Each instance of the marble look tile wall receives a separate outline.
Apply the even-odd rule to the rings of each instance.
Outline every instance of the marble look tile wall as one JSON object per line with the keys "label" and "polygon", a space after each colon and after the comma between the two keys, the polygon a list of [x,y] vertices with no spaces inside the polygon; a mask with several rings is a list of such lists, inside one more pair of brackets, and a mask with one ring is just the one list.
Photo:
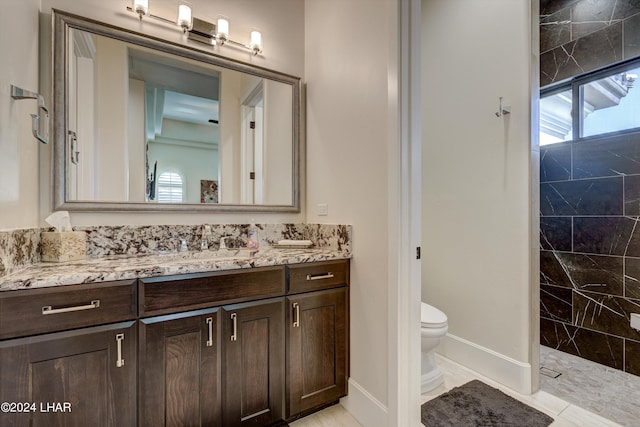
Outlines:
{"label": "marble look tile wall", "polygon": [[540,5],[540,85],[544,86],[627,59],[640,55],[640,3],[636,0],[541,0]]}
{"label": "marble look tile wall", "polygon": [[541,147],[540,282],[541,344],[621,370],[640,375],[640,332],[629,327],[630,313],[640,313],[640,173],[640,133],[622,136],[609,137],[580,142]]}
{"label": "marble look tile wall", "polygon": [[10,274],[28,265],[41,261],[40,250],[40,233],[41,229],[20,229],[22,230],[4,231],[0,232],[0,277]]}

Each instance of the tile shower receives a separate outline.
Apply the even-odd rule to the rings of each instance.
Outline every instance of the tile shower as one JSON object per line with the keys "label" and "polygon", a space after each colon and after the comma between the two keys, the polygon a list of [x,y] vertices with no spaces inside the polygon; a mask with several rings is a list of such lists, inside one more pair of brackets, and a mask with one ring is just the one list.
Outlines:
{"label": "tile shower", "polygon": [[[592,139],[584,142],[542,146],[540,152],[540,196],[541,344],[640,376],[640,332],[629,327],[629,314],[640,310],[640,133]],[[640,2],[632,0],[540,0],[540,80],[543,87],[604,66],[640,56]]]}

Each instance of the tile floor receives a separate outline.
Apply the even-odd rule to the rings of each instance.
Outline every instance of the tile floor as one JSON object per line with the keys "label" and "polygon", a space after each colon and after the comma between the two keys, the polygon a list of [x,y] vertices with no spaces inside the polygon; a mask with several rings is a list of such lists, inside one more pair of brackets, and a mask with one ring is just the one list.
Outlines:
{"label": "tile floor", "polygon": [[541,346],[541,366],[562,374],[554,379],[547,376],[541,375],[540,380],[541,389],[572,404],[612,420],[622,425],[631,427],[640,425],[640,377],[630,374],[546,347]]}
{"label": "tile floor", "polygon": [[[479,379],[513,397],[551,416],[555,419],[551,427],[617,427],[621,425],[595,414],[542,390],[532,395],[524,395],[517,393],[450,360],[437,355],[438,363],[444,374],[444,384],[430,392],[421,396],[421,404],[451,389],[474,379]],[[290,427],[363,427],[340,405],[336,405],[292,423]],[[640,425],[637,420],[635,426]],[[640,393],[640,388],[635,391]]]}

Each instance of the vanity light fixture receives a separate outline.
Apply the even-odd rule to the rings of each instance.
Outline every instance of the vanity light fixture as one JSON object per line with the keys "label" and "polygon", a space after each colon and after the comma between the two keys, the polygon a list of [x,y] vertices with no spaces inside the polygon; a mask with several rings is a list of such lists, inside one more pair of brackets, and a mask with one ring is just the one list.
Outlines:
{"label": "vanity light fixture", "polygon": [[149,0],[132,0],[132,6],[126,6],[127,11],[137,13],[141,21],[145,15],[146,16],[170,24],[175,25],[177,24],[185,33],[191,29],[192,25],[192,15],[190,6],[184,2],[180,3],[178,10],[178,16],[176,20],[172,20],[150,13],[149,4]]}
{"label": "vanity light fixture", "polygon": [[193,17],[191,8],[188,3],[181,1],[178,7],[178,15],[175,21],[170,20],[150,13],[149,4],[149,0],[132,0],[132,5],[125,8],[129,11],[137,14],[141,21],[145,16],[171,24],[179,26],[184,33],[188,33],[188,39],[212,46],[219,45],[219,46],[230,45],[242,49],[246,49],[254,55],[258,55],[262,53],[263,44],[261,31],[251,30],[249,44],[245,44],[235,41],[230,38],[230,27],[229,20],[222,16],[217,19],[217,28],[215,24]]}

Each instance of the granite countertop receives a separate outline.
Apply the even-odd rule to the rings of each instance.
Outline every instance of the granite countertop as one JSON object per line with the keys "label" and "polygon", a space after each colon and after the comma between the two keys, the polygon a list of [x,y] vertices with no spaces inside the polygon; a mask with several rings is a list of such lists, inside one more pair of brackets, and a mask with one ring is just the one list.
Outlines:
{"label": "granite countertop", "polygon": [[255,255],[249,257],[239,249],[161,253],[156,255],[120,255],[57,263],[41,262],[9,275],[0,278],[0,291],[21,290],[79,284],[193,273],[250,268],[299,263],[346,259],[351,258],[350,251],[325,248],[295,249],[277,249],[268,247],[260,249]]}

